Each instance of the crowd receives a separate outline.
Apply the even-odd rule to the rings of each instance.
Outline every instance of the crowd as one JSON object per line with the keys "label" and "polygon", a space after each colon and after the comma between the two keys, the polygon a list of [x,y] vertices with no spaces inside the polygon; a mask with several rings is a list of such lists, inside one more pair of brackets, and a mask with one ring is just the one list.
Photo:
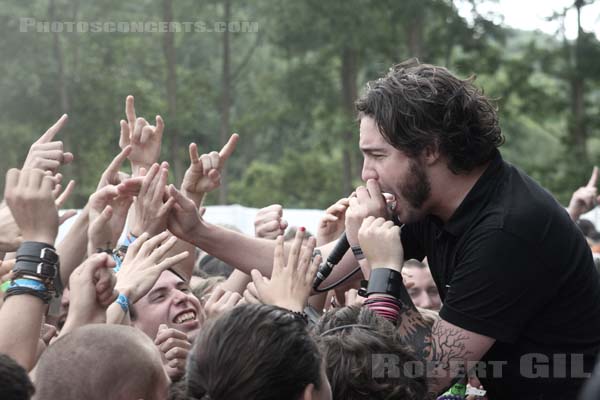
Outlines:
{"label": "crowd", "polygon": [[[189,166],[179,187],[168,183],[169,165],[160,159],[164,122],[158,115],[153,125],[136,113],[133,97],[128,95],[120,127],[119,152],[104,171],[81,213],[59,212],[76,184],[63,182],[60,167],[79,160],[64,148],[59,133],[68,121],[65,114],[32,145],[22,166],[7,170],[3,202],[0,206],[1,297],[0,316],[0,398],[9,400],[100,399],[306,400],[397,399],[597,399],[600,392],[600,370],[592,375],[600,345],[600,283],[592,252],[600,234],[580,216],[597,205],[597,168],[586,186],[576,190],[566,210],[526,174],[503,160],[498,149],[503,141],[495,105],[468,79],[460,79],[446,69],[411,60],[393,67],[385,76],[369,84],[356,102],[365,184],[326,209],[316,232],[309,233],[302,227],[288,227],[281,205],[267,205],[256,214],[254,237],[204,221],[203,197],[219,187],[224,164],[234,153],[239,137],[234,133],[221,150],[200,154],[195,143],[189,145]],[[75,219],[63,240],[55,244],[59,226],[70,217]],[[124,173],[126,160],[131,164],[131,174]]]}

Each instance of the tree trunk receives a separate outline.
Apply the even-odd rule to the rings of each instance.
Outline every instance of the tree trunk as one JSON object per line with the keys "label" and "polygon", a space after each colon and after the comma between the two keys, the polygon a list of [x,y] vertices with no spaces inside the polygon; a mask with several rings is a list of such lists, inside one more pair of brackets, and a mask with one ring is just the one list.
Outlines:
{"label": "tree trunk", "polygon": [[578,35],[575,42],[573,61],[574,66],[571,81],[571,99],[572,117],[570,125],[570,133],[575,157],[582,162],[583,165],[587,165],[587,136],[585,120],[585,83],[582,71],[580,71],[581,60],[584,56],[582,53],[582,40],[583,34],[581,26],[581,8],[585,5],[583,0],[576,0],[574,6],[576,7],[577,17]]}
{"label": "tree trunk", "polygon": [[[345,47],[342,51],[341,80],[342,92],[342,107],[349,121],[354,120],[355,116],[354,102],[357,98],[358,50]],[[345,196],[349,195],[354,188],[352,182],[355,175],[353,172],[354,159],[353,155],[357,146],[355,131],[354,129],[346,129],[342,135],[343,157],[343,179],[342,186]]]}
{"label": "tree trunk", "polygon": [[[181,183],[184,167],[183,159],[181,153],[179,133],[177,127],[177,88],[176,65],[176,53],[174,32],[167,30],[164,35],[163,40],[163,52],[165,57],[167,70],[166,83],[167,105],[168,120],[173,125],[166,125],[168,132],[167,136],[170,140],[171,145],[170,150],[170,157],[173,167],[172,169],[174,178],[177,185]],[[172,0],[163,0],[163,17],[165,22],[173,22],[173,17]]]}
{"label": "tree trunk", "polygon": [[[223,45],[222,49],[223,53],[221,91],[220,114],[220,143],[222,147],[225,144],[230,134],[230,118],[231,96],[231,73],[230,50],[230,34],[227,27],[223,33]],[[227,204],[228,189],[227,165],[222,168],[221,175],[221,184],[219,189],[218,204]],[[224,15],[223,20],[226,26],[230,22],[231,4],[230,0],[224,0]]]}
{"label": "tree trunk", "polygon": [[[70,112],[70,101],[68,88],[65,69],[65,64],[60,32],[52,32],[52,42],[53,54],[57,68],[57,88],[58,101],[60,109],[60,113],[64,114]],[[64,149],[75,154],[76,157],[81,154],[79,145],[77,141],[73,141],[69,133],[69,129],[65,129],[60,132],[58,140],[62,140]],[[53,21],[60,20],[56,8],[56,0],[49,0],[48,15],[49,21]],[[67,173],[71,174],[76,182],[82,182],[80,173],[81,169],[70,166],[63,166],[63,174]],[[71,196],[76,207],[82,206],[87,198],[77,191]]]}
{"label": "tree trunk", "polygon": [[409,53],[409,57],[413,57],[420,58],[424,57],[423,47],[424,7],[419,0],[419,2],[408,7],[407,8],[412,11],[408,19],[408,23],[405,25],[406,29],[407,46]]}

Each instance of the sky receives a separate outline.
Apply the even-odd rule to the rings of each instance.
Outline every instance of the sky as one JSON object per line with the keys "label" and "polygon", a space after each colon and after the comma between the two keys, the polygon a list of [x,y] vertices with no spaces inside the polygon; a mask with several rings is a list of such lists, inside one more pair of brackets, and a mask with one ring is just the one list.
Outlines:
{"label": "sky", "polygon": [[[565,8],[573,4],[575,0],[499,0],[495,3],[490,1],[479,7],[480,13],[493,12],[502,16],[504,25],[524,30],[539,30],[552,35],[556,34],[560,26],[558,22],[554,21],[550,22],[544,19],[550,16],[556,11],[561,11]],[[594,4],[586,6],[582,9],[581,18],[584,31],[589,32],[595,32],[596,37],[600,38],[600,1],[596,1]],[[565,30],[567,38],[574,39],[577,33],[577,19],[575,10],[572,10],[567,13],[567,17],[565,23]],[[458,0],[456,3],[459,9],[460,14],[470,20],[470,6],[466,0]]]}

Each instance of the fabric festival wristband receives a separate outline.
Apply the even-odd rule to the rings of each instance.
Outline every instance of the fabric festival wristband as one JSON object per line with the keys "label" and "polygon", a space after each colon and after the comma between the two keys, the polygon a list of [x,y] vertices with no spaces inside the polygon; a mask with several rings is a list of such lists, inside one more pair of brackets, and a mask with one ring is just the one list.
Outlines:
{"label": "fabric festival wristband", "polygon": [[20,279],[13,280],[10,285],[10,288],[27,288],[32,289],[38,291],[47,291],[46,287],[42,282],[31,279],[20,278]]}
{"label": "fabric festival wristband", "polygon": [[10,287],[11,283],[10,281],[7,281],[0,285],[0,291],[2,292],[6,292],[6,290]]}
{"label": "fabric festival wristband", "polygon": [[115,303],[119,304],[119,305],[125,314],[127,314],[129,311],[129,301],[127,297],[123,294],[120,293],[115,301]]}
{"label": "fabric festival wristband", "polygon": [[116,273],[120,271],[122,264],[122,260],[120,256],[116,253],[114,253],[113,252],[112,257],[116,264],[113,270]]}
{"label": "fabric festival wristband", "polygon": [[128,233],[125,238],[123,245],[128,247],[129,246],[137,239],[137,236],[133,235],[132,233]]}

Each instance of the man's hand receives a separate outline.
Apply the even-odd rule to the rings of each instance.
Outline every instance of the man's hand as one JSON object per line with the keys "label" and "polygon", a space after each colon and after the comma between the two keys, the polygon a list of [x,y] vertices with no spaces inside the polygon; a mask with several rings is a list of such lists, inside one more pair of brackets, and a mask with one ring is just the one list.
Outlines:
{"label": "man's hand", "polygon": [[185,172],[181,187],[182,192],[188,197],[194,201],[197,207],[201,206],[205,194],[219,187],[221,182],[221,172],[226,162],[235,149],[239,138],[238,134],[232,134],[228,141],[219,152],[213,151],[207,154],[198,155],[197,145],[193,142],[189,146],[190,164],[189,168]]}
{"label": "man's hand", "polygon": [[126,296],[132,304],[136,302],[148,292],[156,282],[163,271],[179,263],[188,257],[189,253],[186,251],[167,258],[169,250],[171,250],[178,240],[174,237],[169,237],[168,232],[164,232],[151,238],[148,233],[144,233],[139,237],[129,247],[120,269],[117,274],[117,282],[116,287],[118,291]]}
{"label": "man's hand", "polygon": [[270,281],[266,281],[258,270],[252,270],[251,274],[260,298],[266,304],[272,304],[293,311],[302,312],[307,303],[312,287],[313,280],[321,261],[321,257],[317,256],[311,261],[316,242],[314,236],[308,239],[305,248],[302,247],[305,233],[303,229],[298,229],[297,233],[291,248],[287,263],[284,260],[284,241],[282,236],[278,236],[275,249],[273,269]]}
{"label": "man's hand", "polygon": [[164,324],[160,324],[154,343],[160,351],[163,360],[163,364],[169,376],[172,381],[177,381],[183,377],[186,371],[187,357],[192,345],[189,339],[185,333],[173,328],[169,328]]}
{"label": "man's hand", "polygon": [[344,231],[345,225],[345,217],[346,211],[349,205],[349,198],[342,198],[332,205],[328,207],[324,214],[320,220],[317,232],[317,246],[320,246],[338,239]]}
{"label": "man's hand", "polygon": [[130,177],[125,173],[120,171],[123,163],[131,153],[133,147],[127,144],[122,150],[111,162],[103,173],[99,182],[97,186],[97,191],[105,186],[110,185],[118,185]]}
{"label": "man's hand", "polygon": [[35,168],[55,173],[60,166],[72,162],[73,158],[73,154],[69,152],[63,152],[63,141],[53,141],[54,137],[62,128],[66,123],[68,118],[66,113],[35,142],[31,146],[28,154],[22,169],[31,169]]}
{"label": "man's hand", "polygon": [[59,220],[53,192],[55,182],[40,169],[25,169],[21,171],[17,169],[10,169],[6,176],[5,200],[22,234],[23,240],[28,241],[36,241],[54,245],[58,230]]}
{"label": "man's hand", "polygon": [[145,176],[140,191],[134,203],[135,216],[131,228],[131,233],[137,237],[143,232],[147,232],[152,236],[164,231],[167,227],[167,220],[170,210],[175,203],[175,199],[169,197],[164,203],[168,173],[167,165],[160,166],[154,163]]}
{"label": "man's hand", "polygon": [[401,271],[404,260],[403,248],[400,239],[400,228],[391,221],[388,221],[381,217],[377,218],[370,216],[364,220],[359,230],[358,235],[359,243],[372,269],[381,268],[388,268]]}
{"label": "man's hand", "polygon": [[581,215],[589,211],[595,207],[600,200],[600,196],[597,195],[598,167],[594,167],[589,181],[587,185],[576,190],[572,196],[567,210],[573,221],[577,221]]}
{"label": "man's hand", "polygon": [[260,238],[271,239],[276,239],[278,236],[283,235],[288,224],[282,217],[283,210],[281,205],[277,204],[273,204],[259,210],[256,215],[254,223],[255,229],[255,236]]}
{"label": "man's hand", "polygon": [[162,138],[164,129],[164,122],[158,114],[155,118],[156,122],[155,126],[151,125],[143,118],[137,118],[134,103],[134,97],[130,95],[126,99],[126,111],[127,121],[121,120],[120,125],[121,128],[119,146],[124,150],[126,146],[131,145],[132,149],[128,157],[131,163],[134,174],[136,176],[140,168],[150,168],[150,166],[158,161],[160,155]]}
{"label": "man's hand", "polygon": [[204,306],[204,311],[205,309],[207,319],[212,319],[217,317],[236,306],[243,299],[239,293],[225,290],[220,286],[217,286],[212,292]]}
{"label": "man's hand", "polygon": [[126,193],[122,193],[117,186],[107,185],[98,190],[91,195],[88,203],[89,213],[88,242],[88,254],[94,253],[97,248],[113,248],[116,244],[125,224],[129,208],[133,201],[133,197]]}
{"label": "man's hand", "polygon": [[389,218],[389,214],[385,199],[378,184],[375,180],[371,179],[367,181],[367,187],[357,187],[355,194],[349,198],[349,206],[345,214],[346,236],[351,246],[356,246],[358,243],[358,231],[364,218],[371,216]]}
{"label": "man's hand", "polygon": [[195,229],[202,223],[202,215],[206,209],[201,209],[199,210],[193,201],[185,196],[172,185],[170,185],[168,191],[171,198],[175,199],[175,203],[172,208],[168,220],[168,228],[170,232],[181,239],[190,243],[193,243],[193,237]]}
{"label": "man's hand", "polygon": [[69,312],[62,333],[63,334],[85,324],[102,323],[106,323],[106,308],[117,299],[118,293],[114,290],[116,279],[112,269],[115,265],[114,260],[107,253],[96,253],[87,259],[84,263],[74,270],[69,279],[70,295],[70,299]]}

